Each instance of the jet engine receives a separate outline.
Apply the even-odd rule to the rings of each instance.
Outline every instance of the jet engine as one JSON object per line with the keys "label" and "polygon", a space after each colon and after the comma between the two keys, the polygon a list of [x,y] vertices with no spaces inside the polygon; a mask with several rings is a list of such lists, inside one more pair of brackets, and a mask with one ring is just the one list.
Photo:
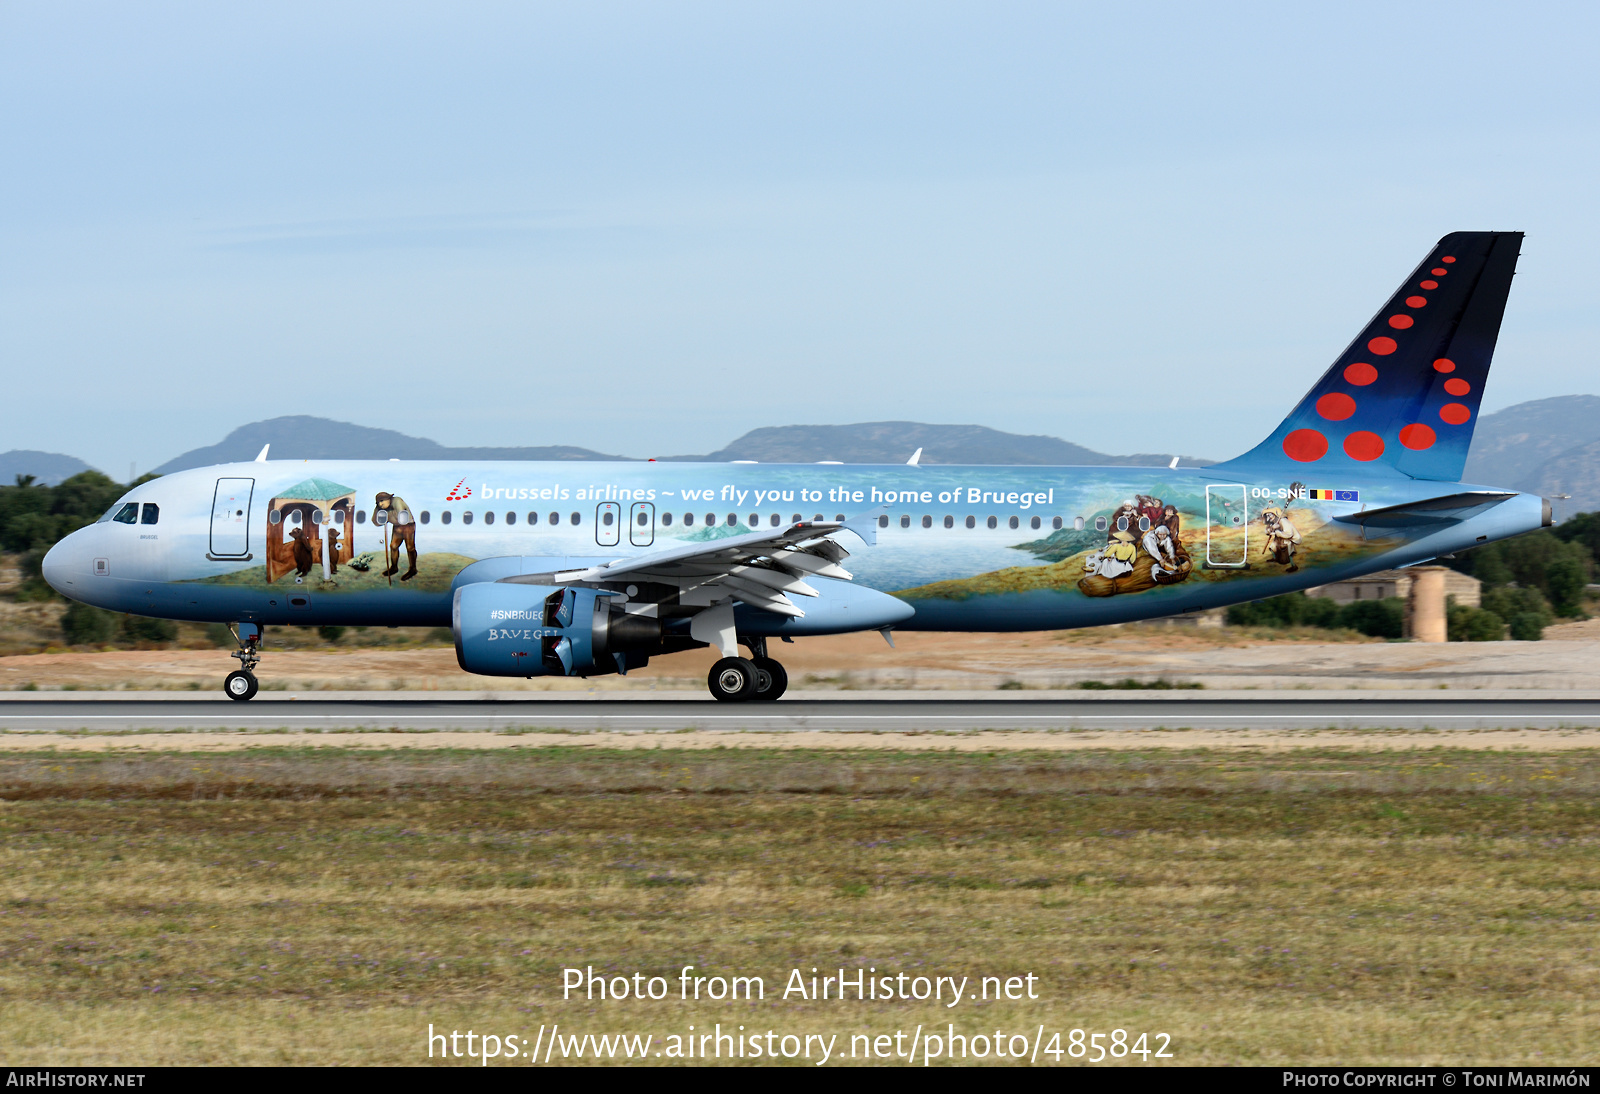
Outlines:
{"label": "jet engine", "polygon": [[650,653],[662,650],[662,628],[659,619],[626,613],[607,590],[482,582],[460,586],[454,595],[452,623],[459,665],[466,671],[482,675],[530,677],[539,675],[586,676],[623,672],[646,665]]}

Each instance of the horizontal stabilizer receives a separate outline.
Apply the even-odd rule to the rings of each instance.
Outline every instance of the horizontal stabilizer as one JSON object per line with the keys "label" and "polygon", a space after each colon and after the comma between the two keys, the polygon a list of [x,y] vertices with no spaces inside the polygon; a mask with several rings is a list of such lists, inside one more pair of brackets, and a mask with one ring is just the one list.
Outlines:
{"label": "horizontal stabilizer", "polygon": [[1340,515],[1332,518],[1336,521],[1367,527],[1397,528],[1459,522],[1518,495],[1514,492],[1488,491],[1471,491],[1431,498],[1378,509]]}

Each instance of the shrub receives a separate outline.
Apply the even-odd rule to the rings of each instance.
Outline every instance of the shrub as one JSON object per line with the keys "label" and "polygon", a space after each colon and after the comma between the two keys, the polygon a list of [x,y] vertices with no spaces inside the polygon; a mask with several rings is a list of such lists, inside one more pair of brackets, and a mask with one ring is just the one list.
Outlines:
{"label": "shrub", "polygon": [[1451,599],[1447,609],[1448,641],[1499,641],[1504,637],[1505,625],[1501,616],[1494,612],[1457,604]]}
{"label": "shrub", "polygon": [[224,623],[212,623],[207,625],[205,634],[208,641],[218,648],[230,648],[238,645],[229,627]]}
{"label": "shrub", "polygon": [[1344,605],[1338,612],[1338,625],[1372,637],[1399,638],[1403,636],[1404,618],[1404,599],[1392,597],[1379,600],[1357,601]]}
{"label": "shrub", "polygon": [[61,620],[62,631],[68,645],[99,644],[110,641],[116,629],[116,616],[112,613],[78,602],[72,602],[63,614]]}
{"label": "shrub", "polygon": [[1226,618],[1228,624],[1238,626],[1260,626],[1277,627],[1299,625],[1330,627],[1338,626],[1339,607],[1331,600],[1306,596],[1304,592],[1295,592],[1228,607]]}
{"label": "shrub", "polygon": [[1537,641],[1542,639],[1542,631],[1545,625],[1544,619],[1538,612],[1520,612],[1510,617],[1509,628],[1509,637],[1514,640],[1525,641]]}
{"label": "shrub", "polygon": [[342,626],[324,625],[317,628],[318,635],[325,641],[331,644],[339,641],[345,632],[346,628]]}
{"label": "shrub", "polygon": [[122,618],[121,629],[123,638],[130,642],[166,642],[177,638],[177,625],[174,621],[133,615],[127,615]]}
{"label": "shrub", "polygon": [[[1555,616],[1549,604],[1537,588],[1501,587],[1484,591],[1482,599],[1482,608],[1499,616],[1501,620],[1510,621],[1521,615],[1529,615],[1537,618],[1540,631],[1554,621]],[[1523,623],[1524,634],[1531,624]]]}

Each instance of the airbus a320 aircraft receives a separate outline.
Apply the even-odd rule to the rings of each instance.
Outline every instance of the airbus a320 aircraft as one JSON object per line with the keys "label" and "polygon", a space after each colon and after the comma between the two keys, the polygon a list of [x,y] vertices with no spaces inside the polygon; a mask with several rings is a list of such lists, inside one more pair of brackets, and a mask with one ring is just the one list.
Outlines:
{"label": "airbus a320 aircraft", "polygon": [[717,700],[777,700],[787,675],[768,649],[772,639],[874,630],[1007,631],[1071,628],[1202,611],[1434,558],[1551,524],[1551,504],[1535,496],[1459,483],[1521,244],[1521,232],[1445,236],[1272,434],[1240,458],[1198,469],[961,466],[638,463],[484,463],[266,460],[184,471],[134,487],[95,524],[68,535],[44,558],[44,578],[64,597],[124,613],[231,624],[241,646],[223,690],[235,700],[254,696],[263,628],[273,625],[451,626],[461,668],[489,676],[592,676],[641,668],[651,657],[707,645],[722,652],[708,680]]}

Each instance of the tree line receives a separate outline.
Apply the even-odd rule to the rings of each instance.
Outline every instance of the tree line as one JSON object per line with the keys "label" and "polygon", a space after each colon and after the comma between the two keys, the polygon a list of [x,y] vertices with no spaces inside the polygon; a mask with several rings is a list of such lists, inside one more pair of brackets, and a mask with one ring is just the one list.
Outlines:
{"label": "tree line", "polygon": [[[1452,641],[1539,640],[1545,628],[1559,619],[1585,619],[1584,599],[1600,549],[1600,513],[1580,513],[1554,528],[1543,529],[1469,550],[1437,561],[1481,581],[1481,604],[1477,607],[1449,602],[1447,610],[1448,637]],[[1297,592],[1231,607],[1226,616],[1232,625],[1283,627],[1296,625],[1353,630],[1373,637],[1396,638],[1402,637],[1405,605],[1401,598],[1354,602],[1341,606],[1328,599]]]}

